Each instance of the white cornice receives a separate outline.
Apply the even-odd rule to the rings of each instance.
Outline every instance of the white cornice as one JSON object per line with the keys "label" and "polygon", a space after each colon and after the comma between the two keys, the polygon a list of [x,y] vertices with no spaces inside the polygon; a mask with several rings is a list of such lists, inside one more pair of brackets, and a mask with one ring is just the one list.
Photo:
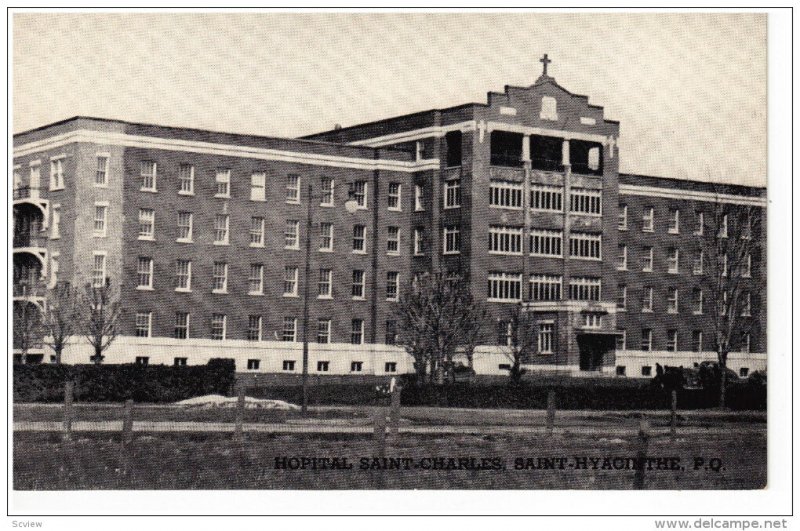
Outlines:
{"label": "white cornice", "polygon": [[476,122],[473,120],[453,124],[445,126],[433,126],[397,133],[350,142],[349,145],[359,146],[378,147],[419,140],[432,137],[439,138],[445,136],[447,132],[456,131],[466,132],[475,130],[477,126]]}
{"label": "white cornice", "polygon": [[645,186],[624,184],[619,184],[619,195],[630,195],[656,197],[696,201],[728,203],[748,206],[767,207],[767,198],[710,192]]}
{"label": "white cornice", "polygon": [[146,149],[155,149],[264,160],[323,166],[369,170],[382,170],[402,172],[415,172],[440,169],[439,159],[429,159],[413,162],[366,158],[349,157],[272,149],[197,141],[87,130],[78,130],[29,143],[20,145],[14,148],[14,156],[19,157],[53,149],[78,142]]}

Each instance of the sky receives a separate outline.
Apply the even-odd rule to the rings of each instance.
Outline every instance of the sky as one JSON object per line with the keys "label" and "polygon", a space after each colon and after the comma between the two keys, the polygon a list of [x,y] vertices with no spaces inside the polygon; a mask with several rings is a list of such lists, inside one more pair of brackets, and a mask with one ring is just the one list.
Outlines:
{"label": "sky", "polygon": [[589,103],[605,107],[606,118],[620,121],[620,158],[621,172],[765,186],[767,166],[767,15],[722,13],[375,13],[32,13],[13,14],[13,132],[19,132],[77,115],[251,134],[292,137],[414,112],[472,102],[485,103],[488,91],[503,91],[504,85],[531,86],[542,71],[538,60],[544,52],[553,60],[548,71],[568,91],[589,96]]}

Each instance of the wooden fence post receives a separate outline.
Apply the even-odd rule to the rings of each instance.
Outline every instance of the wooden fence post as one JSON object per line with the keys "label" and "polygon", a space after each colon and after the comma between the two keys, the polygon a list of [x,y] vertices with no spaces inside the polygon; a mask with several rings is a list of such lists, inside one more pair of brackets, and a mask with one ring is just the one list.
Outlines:
{"label": "wooden fence post", "polygon": [[243,385],[238,388],[234,434],[234,440],[240,442],[243,440],[243,424],[245,405],[245,389]]}
{"label": "wooden fence post", "polygon": [[547,433],[550,437],[553,433],[555,416],[556,404],[555,390],[549,390],[547,400]]}
{"label": "wooden fence post", "polygon": [[675,437],[676,433],[676,429],[677,417],[676,413],[677,407],[677,391],[673,389],[671,393],[671,409],[670,432],[671,436]]}
{"label": "wooden fence post", "polygon": [[133,402],[132,398],[125,401],[122,429],[122,439],[123,445],[127,445],[133,440]]}
{"label": "wooden fence post", "polygon": [[[375,449],[374,457],[385,458],[386,442],[386,413],[384,408],[378,407],[374,413],[373,420],[374,425],[373,438]],[[383,488],[384,484],[384,474],[383,469],[374,470],[374,483],[376,488]]]}
{"label": "wooden fence post", "polygon": [[400,413],[401,403],[401,394],[402,388],[399,386],[395,386],[391,394],[390,421],[390,432],[393,437],[397,437],[399,430]]}
{"label": "wooden fence post", "polygon": [[74,386],[74,382],[70,381],[65,382],[64,403],[63,434],[63,440],[67,441],[71,440],[72,436],[73,403]]}
{"label": "wooden fence post", "polygon": [[647,464],[646,462],[648,450],[650,434],[650,429],[649,422],[645,415],[642,415],[639,424],[637,460],[637,465],[634,478],[634,489],[643,489],[645,480],[645,471]]}

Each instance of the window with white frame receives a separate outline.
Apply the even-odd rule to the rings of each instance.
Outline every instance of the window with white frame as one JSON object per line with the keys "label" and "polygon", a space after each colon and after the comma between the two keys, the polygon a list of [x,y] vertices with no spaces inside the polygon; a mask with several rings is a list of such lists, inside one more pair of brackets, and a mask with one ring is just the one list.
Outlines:
{"label": "window with white frame", "polygon": [[597,215],[602,215],[602,191],[594,189],[573,188],[570,192],[570,211],[574,213]]}
{"label": "window with white frame", "polygon": [[597,329],[601,328],[602,324],[602,315],[599,313],[592,312],[582,313],[582,327],[585,328]]}
{"label": "window with white frame", "polygon": [[722,277],[727,277],[728,275],[728,258],[727,254],[724,254],[719,257],[719,260],[721,260],[721,273]]}
{"label": "window with white frame", "polygon": [[194,166],[189,164],[180,164],[178,170],[179,189],[178,193],[184,195],[194,195]]}
{"label": "window with white frame", "polygon": [[618,328],[617,331],[618,333],[616,337],[616,350],[623,351],[627,350],[627,333],[626,329],[622,328]]}
{"label": "window with white frame", "polygon": [[642,250],[642,271],[647,272],[653,272],[654,250],[652,246],[645,246]]}
{"label": "window with white frame", "polygon": [[152,319],[152,312],[136,312],[135,321],[136,337],[151,337]]}
{"label": "window with white frame", "polygon": [[351,295],[353,299],[361,300],[365,299],[365,272],[362,270],[353,270],[352,275],[352,286]]}
{"label": "window with white frame", "polygon": [[335,183],[334,179],[329,177],[323,176],[321,179],[321,197],[320,206],[334,206],[334,197]]}
{"label": "window with white frame", "polygon": [[680,210],[676,208],[670,210],[670,215],[669,222],[668,233],[673,234],[679,234],[680,216]]}
{"label": "window with white frame", "polygon": [[550,96],[542,96],[541,102],[540,119],[554,121],[558,120],[557,109],[557,101],[554,97]]}
{"label": "window with white frame", "polygon": [[385,326],[385,344],[390,345],[396,344],[398,335],[397,328],[397,320],[391,319],[386,321]]}
{"label": "window with white frame", "polygon": [[107,204],[100,204],[96,203],[95,208],[93,224],[93,237],[105,237],[107,225],[106,221],[108,208]]}
{"label": "window with white frame", "polygon": [[286,189],[286,199],[285,199],[287,203],[300,203],[300,188],[301,184],[299,175],[291,174],[287,176]]}
{"label": "window with white frame", "polygon": [[249,315],[248,319],[247,340],[252,341],[261,341],[262,337],[262,315]]}
{"label": "window with white frame", "polygon": [[226,168],[218,168],[216,172],[215,180],[216,184],[216,190],[215,197],[221,197],[225,198],[230,197],[230,184],[231,170]]}
{"label": "window with white frame", "polygon": [[266,172],[256,172],[251,174],[251,178],[250,201],[266,201]]}
{"label": "window with white frame", "polygon": [[570,257],[575,258],[601,260],[602,235],[590,233],[572,232],[570,235]]}
{"label": "window with white frame", "polygon": [[92,287],[99,288],[103,287],[105,285],[106,273],[106,253],[96,251],[93,255],[92,282]]}
{"label": "window with white frame", "polygon": [[425,250],[424,247],[425,243],[424,234],[424,229],[419,227],[414,229],[414,254],[418,256],[423,255]]}
{"label": "window with white frame", "polygon": [[536,256],[543,256],[562,257],[562,247],[563,237],[562,232],[558,230],[538,229],[532,229],[530,233],[530,254]]}
{"label": "window with white frame", "polygon": [[728,238],[728,214],[721,214],[720,220],[720,224],[718,232],[718,238]]}
{"label": "window with white frame", "polygon": [[284,247],[287,249],[291,249],[295,250],[299,249],[299,226],[300,224],[298,220],[287,220],[284,235]]}
{"label": "window with white frame", "polygon": [[627,270],[627,261],[628,255],[627,251],[628,249],[626,244],[620,244],[618,247],[617,270]]}
{"label": "window with white frame", "polygon": [[330,363],[329,361],[318,361],[317,364],[317,372],[328,372]]}
{"label": "window with white frame", "polygon": [[741,231],[740,238],[744,240],[750,240],[752,237],[752,220],[750,215],[746,214],[742,221],[742,226]]}
{"label": "window with white frame", "polygon": [[61,157],[56,159],[51,159],[50,172],[50,190],[59,190],[64,188],[64,158]]}
{"label": "window with white frame", "polygon": [[350,183],[349,190],[349,197],[356,202],[358,208],[363,209],[367,209],[367,184],[365,180],[361,180]]}
{"label": "window with white frame", "polygon": [[263,264],[250,264],[250,272],[248,280],[248,294],[253,295],[263,295],[263,278],[264,268]]}
{"label": "window with white frame", "polygon": [[623,284],[618,284],[618,291],[616,307],[618,311],[627,311],[627,285]]}
{"label": "window with white frame", "polygon": [[491,225],[489,228],[489,253],[497,254],[518,255],[522,255],[522,241],[523,227],[503,226]]}
{"label": "window with white frame", "polygon": [[97,163],[94,182],[95,186],[105,186],[108,184],[109,162],[109,155],[105,154],[98,154],[96,159]]}
{"label": "window with white frame", "polygon": [[698,288],[693,288],[693,314],[700,315],[704,313],[704,293],[702,289]]}
{"label": "window with white frame", "polygon": [[703,332],[699,330],[692,331],[692,350],[695,352],[703,352]]}
{"label": "window with white frame", "polygon": [[461,206],[461,178],[447,179],[444,184],[444,208],[456,208]]}
{"label": "window with white frame", "polygon": [[642,224],[642,232],[654,232],[654,207],[646,207],[643,209]]}
{"label": "window with white frame", "polygon": [[249,243],[250,247],[264,247],[265,218],[258,216],[253,216],[251,219],[250,232],[249,230],[250,241]]}
{"label": "window with white frame", "polygon": [[640,349],[643,351],[652,351],[652,329],[648,328],[643,328],[641,332],[641,342]]}
{"label": "window with white frame", "polygon": [[653,288],[649,286],[644,286],[642,292],[642,297],[641,312],[653,312]]}
{"label": "window with white frame", "polygon": [[415,188],[415,211],[424,211],[424,187],[420,184],[416,184],[414,190]]}
{"label": "window with white frame", "polygon": [[460,253],[461,244],[460,233],[460,227],[456,225],[444,226],[444,254],[456,254]]}
{"label": "window with white frame", "polygon": [[393,373],[397,372],[397,362],[385,362],[384,367],[384,372],[389,373]]}
{"label": "window with white frame", "polygon": [[574,277],[569,280],[570,300],[589,300],[596,301],[600,300],[601,294],[601,279],[592,277]]}
{"label": "window with white frame", "polygon": [[212,288],[212,293],[227,293],[228,264],[225,262],[214,262],[212,272],[213,281]]}
{"label": "window with white frame", "polygon": [[521,300],[521,293],[522,275],[517,273],[495,272],[491,272],[488,276],[488,300],[498,302],[513,301],[517,301]]}
{"label": "window with white frame", "polygon": [[52,288],[56,286],[58,282],[58,277],[60,266],[59,262],[60,258],[60,253],[56,252],[52,252],[50,260],[50,279],[49,283],[47,287]]}
{"label": "window with white frame", "polygon": [[397,301],[399,297],[399,272],[393,271],[389,271],[387,274],[387,278],[386,299],[390,301]]}
{"label": "window with white frame", "polygon": [[331,329],[331,320],[327,318],[319,318],[317,322],[317,337],[316,342],[322,344],[326,344],[330,343]]}
{"label": "window with white frame", "polygon": [[56,239],[60,238],[60,219],[61,209],[59,204],[54,204],[51,209],[51,216],[50,239]]}
{"label": "window with white frame", "polygon": [[13,168],[13,190],[19,190],[22,186],[21,165],[15,165]]}
{"label": "window with white frame", "polygon": [[294,297],[298,296],[298,279],[299,271],[297,267],[291,266],[285,266],[284,270],[283,287],[283,297]]}
{"label": "window with white frame", "polygon": [[678,289],[674,287],[667,287],[667,313],[676,314],[678,313]]}
{"label": "window with white frame", "polygon": [[152,289],[153,285],[153,260],[149,257],[138,257],[137,264],[137,289]]}
{"label": "window with white frame", "polygon": [[499,208],[522,209],[522,199],[523,187],[523,183],[497,180],[490,180],[490,206]]}
{"label": "window with white frame", "polygon": [[182,212],[178,212],[178,218],[177,222],[178,228],[178,235],[177,242],[192,242],[193,236],[193,214],[189,212],[180,211]]}
{"label": "window with white frame", "polygon": [[679,273],[679,249],[675,248],[669,248],[668,251],[668,273],[675,274]]}
{"label": "window with white frame", "polygon": [[498,320],[497,325],[497,344],[501,346],[511,346],[513,343],[514,334],[513,325],[512,321],[504,320]]}
{"label": "window with white frame", "polygon": [[182,259],[178,259],[176,262],[176,291],[191,291],[192,263],[190,260]]}
{"label": "window with white frame", "polygon": [[318,298],[332,298],[332,269],[322,268],[319,270],[318,289]]}
{"label": "window with white frame", "polygon": [[247,369],[250,370],[258,370],[260,366],[260,360],[258,359],[248,359],[247,362]]}
{"label": "window with white frame", "polygon": [[675,329],[668,329],[666,336],[667,336],[666,341],[666,350],[670,352],[676,352],[678,349],[678,331]]}
{"label": "window with white frame", "polygon": [[333,223],[326,222],[322,222],[320,225],[320,239],[319,250],[327,252],[333,250],[333,235],[334,227]]}
{"label": "window with white frame", "polygon": [[215,221],[214,225],[215,235],[214,244],[221,245],[228,245],[229,241],[229,214],[217,214],[215,217]]}
{"label": "window with white frame", "polygon": [[562,277],[555,275],[530,275],[529,284],[529,296],[532,301],[557,301],[561,299],[562,285]]}
{"label": "window with white frame", "polygon": [[563,209],[563,189],[557,186],[533,184],[530,189],[530,208],[539,211],[546,211],[561,212]]}
{"label": "window with white frame", "polygon": [[693,234],[701,237],[704,233],[704,211],[695,211],[695,219],[696,225]]}
{"label": "window with white frame", "polygon": [[628,204],[620,204],[618,208],[618,230],[623,231],[628,230]]}
{"label": "window with white frame", "polygon": [[752,310],[752,300],[750,292],[744,292],[742,298],[742,303],[741,316],[750,317]]}
{"label": "window with white frame", "polygon": [[282,366],[282,370],[284,371],[291,372],[295,370],[295,361],[293,360],[283,360]]}
{"label": "window with white frame", "polygon": [[175,316],[174,337],[177,339],[185,339],[189,338],[190,316],[189,312],[176,312]]}
{"label": "window with white frame", "polygon": [[554,346],[554,323],[549,321],[538,321],[537,350],[539,354],[552,354]]}
{"label": "window with white frame", "polygon": [[281,340],[285,342],[295,342],[296,340],[297,319],[295,317],[291,317],[285,316],[283,319],[283,324],[282,329]]}
{"label": "window with white frame", "polygon": [[351,324],[351,339],[350,343],[358,345],[363,344],[364,338],[364,323],[363,319],[352,319]]}
{"label": "window with white frame", "polygon": [[226,336],[226,322],[227,318],[225,314],[216,313],[212,314],[211,329],[211,340],[225,340]]}
{"label": "window with white frame", "polygon": [[693,275],[699,275],[703,274],[704,262],[704,251],[700,250],[695,253],[693,264]]}
{"label": "window with white frame", "polygon": [[152,161],[141,161],[140,166],[141,191],[149,191],[156,192],[157,167],[156,162]]}
{"label": "window with white frame", "polygon": [[352,251],[355,253],[366,253],[366,226],[358,224],[353,226],[353,236]]}
{"label": "window with white frame", "polygon": [[400,254],[400,228],[396,226],[389,226],[387,229],[387,254]]}
{"label": "window with white frame", "polygon": [[138,222],[139,226],[138,235],[139,240],[154,240],[154,209],[139,209],[138,216]]}
{"label": "window with white frame", "polygon": [[752,256],[749,252],[745,257],[744,265],[743,269],[742,278],[752,278]]}
{"label": "window with white frame", "polygon": [[388,188],[387,201],[388,205],[388,209],[394,211],[401,211],[402,207],[401,202],[401,184],[396,182],[390,182]]}

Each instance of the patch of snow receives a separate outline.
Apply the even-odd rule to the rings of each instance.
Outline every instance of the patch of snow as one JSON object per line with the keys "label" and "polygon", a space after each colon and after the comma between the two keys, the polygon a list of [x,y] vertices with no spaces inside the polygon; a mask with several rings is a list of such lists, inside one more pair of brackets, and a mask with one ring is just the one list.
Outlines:
{"label": "patch of snow", "polygon": [[[215,408],[219,407],[230,408],[236,407],[238,401],[238,397],[226,397],[222,395],[213,394],[211,395],[199,396],[176,402],[176,405],[203,408]],[[265,409],[289,411],[296,411],[302,409],[298,406],[281,400],[265,399],[261,399],[245,396],[245,408],[250,409]]]}

